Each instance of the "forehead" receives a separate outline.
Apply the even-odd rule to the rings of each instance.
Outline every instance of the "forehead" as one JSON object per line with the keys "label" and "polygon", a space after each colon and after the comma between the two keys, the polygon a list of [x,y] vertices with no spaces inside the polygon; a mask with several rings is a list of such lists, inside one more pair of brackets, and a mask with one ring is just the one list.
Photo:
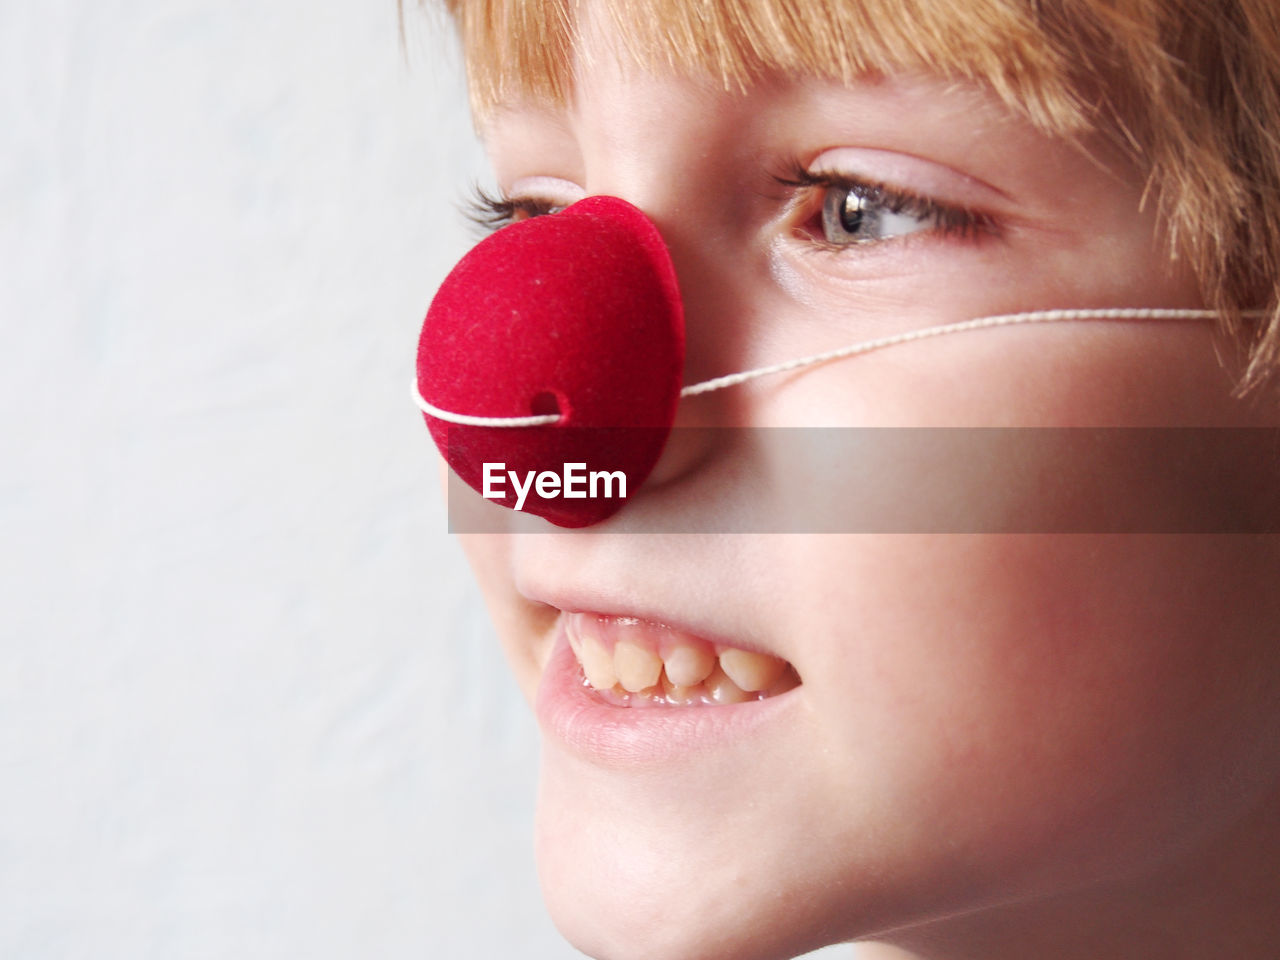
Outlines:
{"label": "forehead", "polygon": [[[604,47],[646,69],[663,69],[708,78],[725,90],[745,90],[769,77],[822,78],[848,83],[868,76],[910,70],[983,83],[1041,128],[1059,134],[1079,133],[1090,127],[1074,77],[1089,72],[1087,65],[1072,62],[1037,12],[1041,5],[1025,0],[821,0],[800,3],[790,0],[449,0],[464,43],[474,109],[481,120],[504,103],[565,105],[574,99],[576,66],[586,46],[594,54]],[[1093,0],[1077,0],[1076,8],[1091,7]]]}

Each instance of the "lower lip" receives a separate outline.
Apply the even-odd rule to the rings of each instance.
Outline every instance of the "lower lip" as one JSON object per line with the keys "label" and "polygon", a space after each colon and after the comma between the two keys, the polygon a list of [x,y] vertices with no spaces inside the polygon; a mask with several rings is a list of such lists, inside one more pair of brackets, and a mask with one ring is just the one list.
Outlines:
{"label": "lower lip", "polygon": [[778,723],[799,699],[794,695],[801,687],[767,699],[727,705],[622,707],[603,702],[583,681],[580,666],[560,628],[539,686],[535,709],[542,731],[593,763],[612,766],[665,764],[689,755],[748,740],[764,726]]}

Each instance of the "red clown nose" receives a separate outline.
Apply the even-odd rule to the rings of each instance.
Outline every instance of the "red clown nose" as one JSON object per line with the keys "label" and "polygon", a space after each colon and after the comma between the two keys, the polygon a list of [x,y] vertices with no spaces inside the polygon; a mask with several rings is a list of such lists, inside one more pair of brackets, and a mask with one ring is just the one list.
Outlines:
{"label": "red clown nose", "polygon": [[617,475],[624,475],[626,497],[632,497],[659,459],[677,410],[684,364],[683,308],[671,259],[657,228],[640,210],[618,198],[594,195],[557,214],[537,217],[505,227],[472,249],[446,278],[426,314],[417,356],[417,385],[421,398],[432,407],[468,418],[508,418],[557,413],[555,422],[537,426],[462,425],[424,413],[431,434],[452,470],[475,490],[500,504],[533,513],[561,527],[582,527],[602,521],[625,505]]}

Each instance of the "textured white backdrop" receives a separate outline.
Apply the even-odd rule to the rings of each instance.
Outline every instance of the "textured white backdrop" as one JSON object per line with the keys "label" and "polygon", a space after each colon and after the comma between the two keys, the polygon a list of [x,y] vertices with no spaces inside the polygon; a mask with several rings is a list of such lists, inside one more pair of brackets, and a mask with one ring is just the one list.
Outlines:
{"label": "textured white backdrop", "polygon": [[468,181],[486,177],[468,122],[460,66],[442,20],[411,12],[402,52],[394,0],[0,1],[0,608],[0,958],[156,959],[574,958],[543,915],[529,842],[538,734],[500,658],[457,546],[447,537],[428,437],[407,397],[418,323],[435,285],[473,238],[455,209]]}

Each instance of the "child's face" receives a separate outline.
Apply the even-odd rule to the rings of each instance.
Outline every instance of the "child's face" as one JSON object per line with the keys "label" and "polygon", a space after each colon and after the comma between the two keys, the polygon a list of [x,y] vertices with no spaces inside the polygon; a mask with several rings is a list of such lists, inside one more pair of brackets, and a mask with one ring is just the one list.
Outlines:
{"label": "child's face", "polygon": [[[1276,781],[1278,653],[1264,626],[1278,621],[1274,544],[1242,537],[1055,535],[630,536],[630,506],[588,535],[471,536],[466,544],[512,665],[545,730],[537,848],[546,897],[563,932],[593,956],[662,958],[786,956],[821,944],[1156,870],[1226,825]],[[1095,142],[1092,155],[1041,134],[981,89],[917,75],[853,84],[780,80],[734,94],[709,81],[643,73],[627,65],[598,30],[581,57],[576,99],[569,108],[517,103],[494,112],[483,132],[503,192],[562,205],[589,193],[623,196],[654,219],[670,246],[685,299],[689,340],[686,382],[815,352],[873,336],[1001,312],[1059,307],[1199,305],[1194,284],[1160,253],[1151,205],[1141,210],[1142,179]],[[1232,399],[1206,324],[1093,323],[1010,329],[923,342],[682,403],[681,423],[787,426],[1243,425],[1264,422]],[[562,629],[570,612],[643,618],[787,659],[803,682],[788,694],[738,706],[592,707]],[[718,469],[716,450],[670,449],[641,494],[647,509],[733,502],[738,473]],[[841,207],[851,182],[881,185],[912,200],[872,200]],[[837,185],[788,188],[796,165]]]}

